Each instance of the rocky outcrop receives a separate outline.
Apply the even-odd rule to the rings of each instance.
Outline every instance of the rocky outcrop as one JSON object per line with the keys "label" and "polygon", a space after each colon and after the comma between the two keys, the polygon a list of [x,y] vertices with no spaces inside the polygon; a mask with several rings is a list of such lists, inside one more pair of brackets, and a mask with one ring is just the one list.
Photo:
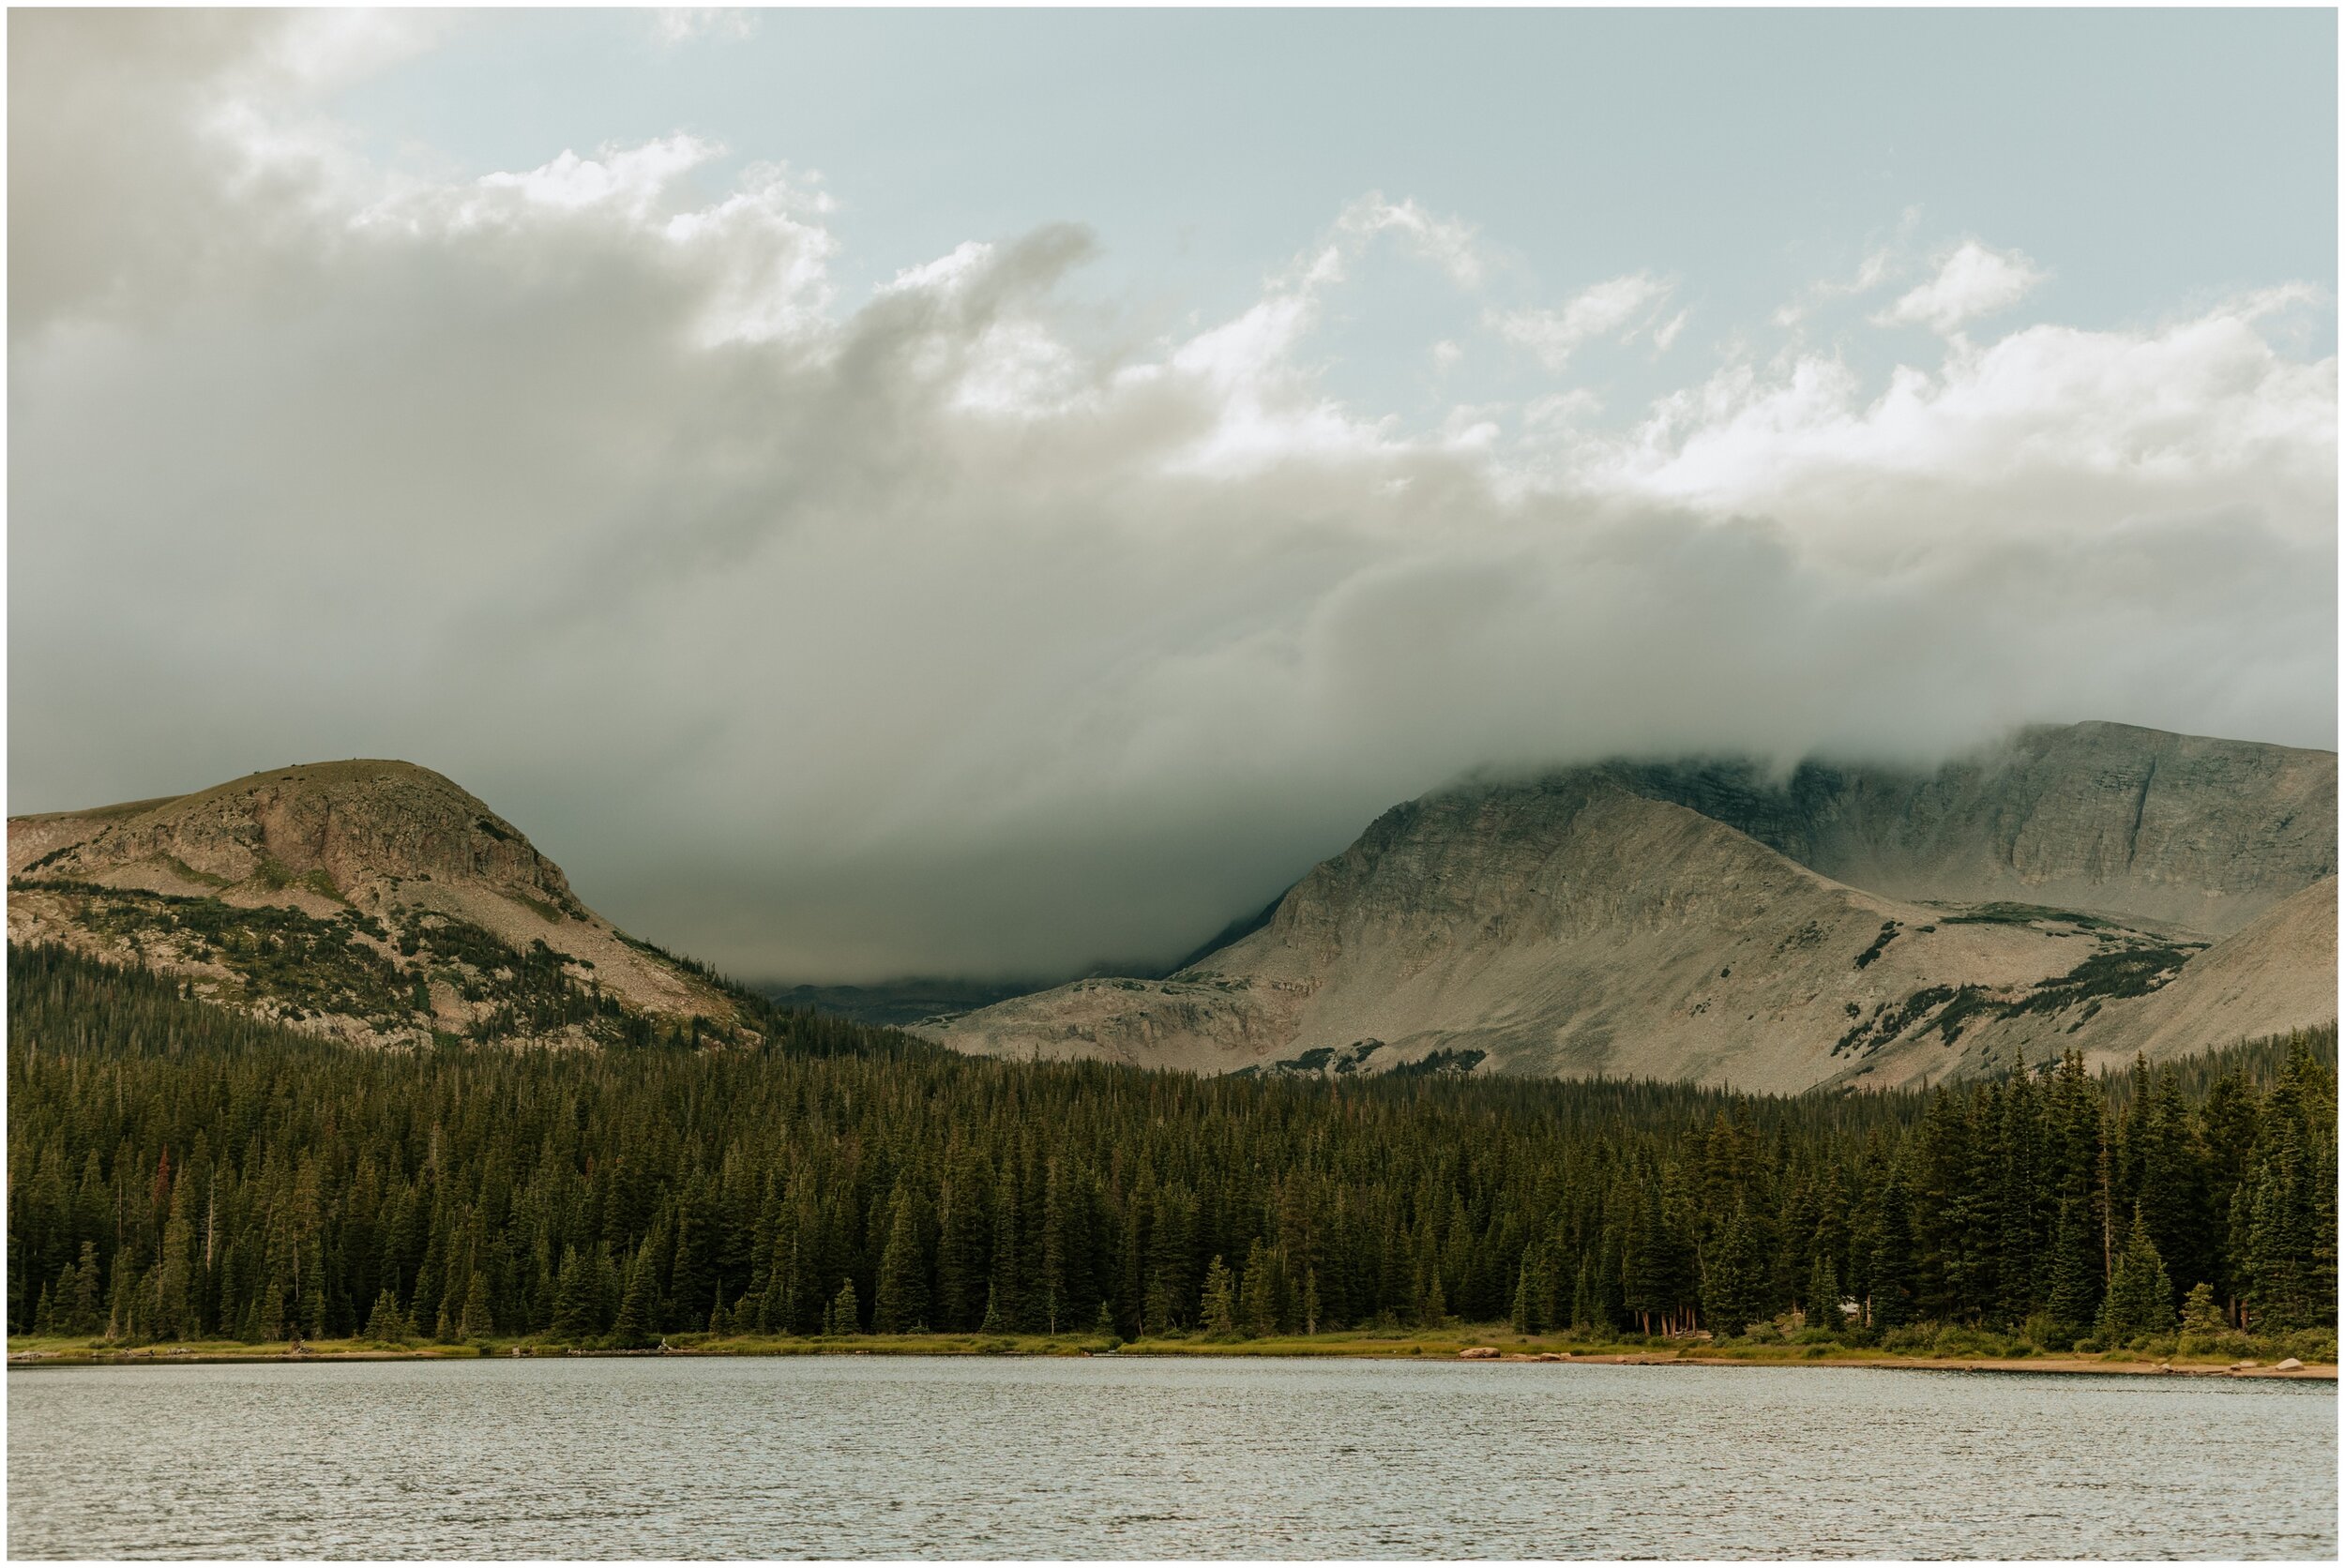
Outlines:
{"label": "rocky outcrop", "polygon": [[[730,1018],[734,1003],[704,977],[622,934],[578,899],[562,870],[485,804],[437,773],[398,761],[347,761],[261,773],[189,795],[8,820],[9,940],[20,942],[53,940],[189,976],[204,995],[348,1038],[428,1038],[432,1030],[463,1030],[514,1003],[524,978],[543,1001],[562,977],[638,1015]],[[304,956],[296,966],[258,961],[287,950]]]}
{"label": "rocky outcrop", "polygon": [[1929,774],[1808,765],[1778,781],[1747,763],[1616,764],[1446,790],[1394,808],[1285,895],[1263,925],[1165,980],[1095,979],[986,1007],[928,1030],[957,1049],[1017,1056],[1091,1056],[1203,1071],[1384,1072],[1433,1062],[1519,1073],[1688,1078],[1785,1092],[1830,1081],[1893,1085],[2123,1039],[2168,1052],[2334,1018],[2335,756],[2093,725],[2026,731],[2006,746]]}

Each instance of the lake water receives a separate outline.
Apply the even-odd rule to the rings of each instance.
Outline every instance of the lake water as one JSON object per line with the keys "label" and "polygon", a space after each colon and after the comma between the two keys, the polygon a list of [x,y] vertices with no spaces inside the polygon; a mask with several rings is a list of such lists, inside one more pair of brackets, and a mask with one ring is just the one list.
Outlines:
{"label": "lake water", "polygon": [[777,1360],[597,1359],[38,1369],[8,1377],[8,1545],[12,1556],[570,1557],[2336,1557],[2338,1404],[2334,1384],[1808,1368],[1631,1367],[1350,1361],[824,1357]]}

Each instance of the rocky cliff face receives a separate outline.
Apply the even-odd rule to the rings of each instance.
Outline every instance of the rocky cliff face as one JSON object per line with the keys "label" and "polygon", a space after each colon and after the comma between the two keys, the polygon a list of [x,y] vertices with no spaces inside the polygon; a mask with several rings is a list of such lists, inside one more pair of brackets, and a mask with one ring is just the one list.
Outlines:
{"label": "rocky cliff face", "polygon": [[2227,936],[2337,867],[2337,754],[2207,738],[2099,722],[2026,729],[2004,743],[1930,772],[1809,761],[1778,782],[1748,762],[1609,766],[1596,771],[1631,790],[1694,808],[1836,880],[1896,897],[1937,900],[2020,900]]}
{"label": "rocky cliff face", "polygon": [[1397,807],[1291,890],[1264,926],[1165,981],[1092,980],[973,1012],[930,1031],[960,1049],[1008,1055],[1091,1055],[1203,1070],[1369,1070],[1420,1062],[1541,1074],[1691,1077],[1754,1089],[1794,1090],[1828,1080],[1897,1083],[2052,1052],[2088,1026],[2093,1046],[2153,1027],[2130,1021],[2228,930],[2221,964],[2254,977],[2199,1005],[2167,1007],[2152,1043],[2169,1052],[2335,1017],[2333,910],[2327,968],[2302,931],[2335,863],[2335,756],[2095,725],[2025,732],[2002,748],[1929,775],[1809,765],[1777,782],[1747,764],[1605,765],[1523,782],[1471,784]]}
{"label": "rocky cliff face", "polygon": [[397,761],[347,761],[262,773],[190,795],[84,811],[9,819],[10,941],[53,940],[185,975],[204,996],[354,1040],[420,1040],[439,1032],[484,1030],[589,1040],[623,1028],[623,1017],[731,1018],[734,1003],[704,977],[619,932],[578,900],[562,870],[480,801],[438,774]]}

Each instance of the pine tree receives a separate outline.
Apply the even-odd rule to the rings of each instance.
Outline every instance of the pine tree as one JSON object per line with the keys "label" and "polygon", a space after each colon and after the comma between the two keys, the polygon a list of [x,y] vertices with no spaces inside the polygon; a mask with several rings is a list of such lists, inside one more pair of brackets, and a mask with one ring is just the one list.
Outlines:
{"label": "pine tree", "polygon": [[494,1329],[490,1281],[485,1272],[477,1270],[473,1273],[458,1325],[459,1337],[465,1339],[477,1339],[487,1336]]}
{"label": "pine tree", "polygon": [[2189,1353],[2197,1353],[2206,1349],[2226,1333],[2229,1326],[2210,1283],[2201,1282],[2193,1286],[2184,1303],[2180,1323],[2181,1349]]}
{"label": "pine tree", "polygon": [[627,1283],[612,1333],[613,1340],[622,1349],[639,1349],[650,1344],[657,1307],[656,1282],[647,1248],[639,1251],[628,1269]]}
{"label": "pine tree", "polygon": [[908,1197],[896,1204],[888,1240],[881,1263],[874,1304],[873,1332],[891,1334],[911,1333],[924,1326],[928,1304],[924,1260],[915,1203]]}
{"label": "pine tree", "polygon": [[2125,1249],[2120,1257],[2095,1333],[2105,1345],[2121,1345],[2138,1336],[2170,1334],[2176,1328],[2173,1300],[2170,1278],[2137,1209]]}
{"label": "pine tree", "polygon": [[391,1344],[403,1343],[412,1338],[412,1331],[396,1294],[386,1287],[378,1295],[371,1312],[364,1333],[366,1338],[380,1343]]}
{"label": "pine tree", "polygon": [[1571,1329],[1578,1334],[1589,1334],[1595,1331],[1602,1315],[1597,1304],[1597,1289],[1587,1256],[1583,1253],[1576,1270],[1571,1312]]}
{"label": "pine tree", "polygon": [[987,1334],[1001,1334],[1008,1332],[1000,1312],[997,1295],[994,1287],[989,1284],[987,1290],[986,1304],[979,1328],[980,1332]]}
{"label": "pine tree", "polygon": [[1231,1274],[1220,1256],[1216,1255],[1208,1265],[1201,1296],[1200,1325],[1206,1333],[1218,1336],[1229,1336],[1235,1333],[1235,1305]]}
{"label": "pine tree", "polygon": [[85,1241],[82,1244],[77,1275],[70,1296],[70,1314],[68,1332],[78,1334],[94,1334],[99,1327],[98,1304],[100,1282],[97,1243]]}
{"label": "pine tree", "polygon": [[1805,1312],[1807,1326],[1838,1332],[1845,1327],[1845,1319],[1840,1306],[1842,1299],[1837,1271],[1829,1255],[1819,1251],[1815,1258],[1807,1285]]}
{"label": "pine tree", "polygon": [[2104,1291],[2097,1229],[2091,1221],[2088,1199],[2073,1195],[2061,1200],[2050,1260],[2046,1308],[2058,1334],[2072,1340],[2095,1320]]}
{"label": "pine tree", "polygon": [[579,1341],[593,1334],[596,1302],[588,1271],[575,1245],[566,1246],[557,1274],[552,1326],[554,1333],[566,1340]]}
{"label": "pine tree", "polygon": [[828,1332],[844,1336],[859,1335],[862,1332],[859,1305],[852,1278],[843,1279],[840,1289],[833,1300],[830,1309],[831,1326]]}
{"label": "pine tree", "polygon": [[1250,1244],[1246,1268],[1238,1292],[1240,1331],[1248,1337],[1266,1337],[1278,1332],[1277,1268],[1275,1259],[1257,1236]]}
{"label": "pine tree", "polygon": [[1705,1264],[1703,1274],[1703,1309],[1714,1332],[1723,1336],[1740,1335],[1759,1314],[1757,1292],[1763,1262],[1746,1207],[1737,1202],[1723,1233]]}

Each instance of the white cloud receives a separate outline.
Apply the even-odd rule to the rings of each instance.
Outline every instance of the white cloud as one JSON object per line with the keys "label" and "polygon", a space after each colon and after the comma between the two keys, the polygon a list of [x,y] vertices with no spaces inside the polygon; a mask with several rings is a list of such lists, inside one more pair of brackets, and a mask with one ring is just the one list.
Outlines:
{"label": "white cloud", "polygon": [[673,47],[706,38],[740,40],[751,37],[755,30],[757,19],[755,11],[730,8],[661,8],[653,12],[654,36],[661,44]]}
{"label": "white cloud", "polygon": [[1672,292],[1672,285],[1645,272],[1619,276],[1589,287],[1555,310],[1530,309],[1487,314],[1486,324],[1505,339],[1531,351],[1550,371],[1561,371],[1582,346],[1600,339],[1630,339]]}
{"label": "white cloud", "polygon": [[[2101,716],[2306,744],[2334,743],[2337,361],[2284,352],[2303,290],[2254,295],[2138,330],[2035,323],[1946,343],[1883,385],[1830,355],[1703,363],[1653,406],[1606,405],[1560,371],[1516,410],[1475,401],[1461,364],[1426,430],[1333,396],[1310,355],[1361,244],[1472,235],[1377,198],[1225,318],[1171,336],[1070,293],[1091,241],[1071,227],[970,242],[852,303],[831,285],[832,210],[811,176],[765,166],[719,183],[711,146],[681,135],[477,179],[391,179],[308,119],[308,98],[249,95],[258,20],[31,13],[11,22],[12,116],[11,387],[11,784],[23,809],[165,792],[302,757],[402,754],[449,772],[524,825],[608,913],[744,972],[850,976],[918,969],[1033,970],[1180,950],[1399,799],[1477,762],[1681,747],[1943,749],[2026,717]],[[1517,324],[1542,362],[1629,335],[1687,343],[1668,283],[1633,273]],[[189,132],[234,95],[296,145],[264,180]],[[229,30],[201,72],[186,66],[211,25]]]}
{"label": "white cloud", "polygon": [[1865,250],[1853,276],[1825,279],[1810,283],[1798,299],[1777,309],[1770,319],[1778,327],[1795,328],[1826,303],[1870,293],[1898,276],[1922,219],[1919,207],[1908,207],[1902,212],[1890,240]]}
{"label": "white cloud", "polygon": [[2006,311],[2037,288],[2049,276],[2018,250],[1995,251],[1974,241],[1966,241],[1948,256],[1933,279],[1904,294],[1874,320],[1883,324],[1918,324],[1945,336],[1970,322]]}
{"label": "white cloud", "polygon": [[1479,288],[1486,275],[1487,265],[1479,250],[1475,228],[1460,220],[1437,218],[1408,198],[1397,204],[1385,201],[1380,193],[1372,192],[1350,204],[1339,218],[1338,231],[1356,242],[1380,234],[1394,234],[1410,251],[1434,264],[1462,289]]}

